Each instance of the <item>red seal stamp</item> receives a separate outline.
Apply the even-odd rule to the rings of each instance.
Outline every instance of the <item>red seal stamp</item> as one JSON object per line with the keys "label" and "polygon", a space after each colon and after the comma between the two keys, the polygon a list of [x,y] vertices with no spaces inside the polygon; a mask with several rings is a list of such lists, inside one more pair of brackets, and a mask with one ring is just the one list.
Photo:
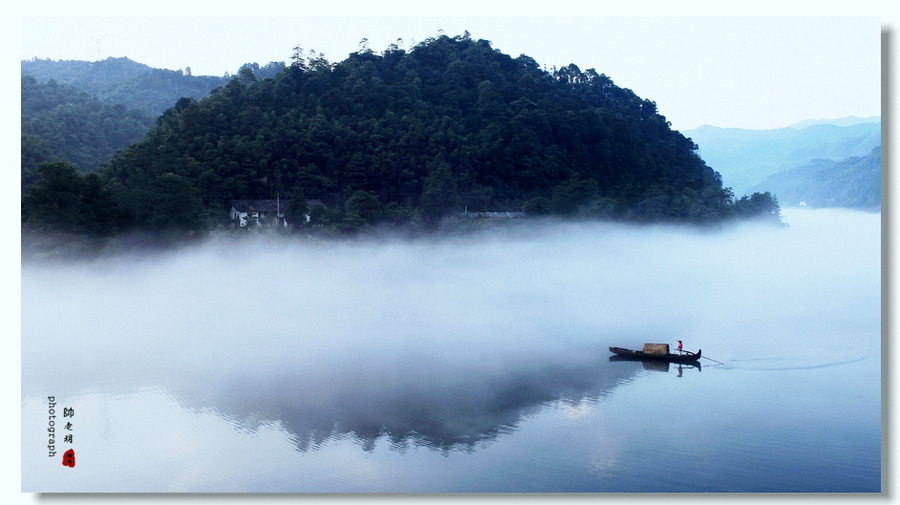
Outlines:
{"label": "red seal stamp", "polygon": [[75,464],[75,454],[73,449],[70,449],[65,452],[63,456],[63,460],[62,464],[69,467],[74,468]]}

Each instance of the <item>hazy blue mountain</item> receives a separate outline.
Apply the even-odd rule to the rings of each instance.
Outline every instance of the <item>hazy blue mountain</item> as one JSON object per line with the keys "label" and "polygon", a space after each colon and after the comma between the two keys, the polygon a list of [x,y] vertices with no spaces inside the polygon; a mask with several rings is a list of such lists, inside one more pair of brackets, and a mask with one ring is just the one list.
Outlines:
{"label": "hazy blue mountain", "polygon": [[[230,81],[231,75],[217,76],[191,75],[190,68],[173,70],[155,68],[131,60],[126,57],[110,58],[94,62],[71,60],[34,59],[21,61],[22,76],[32,75],[38,83],[45,83],[52,79],[56,83],[70,86],[104,103],[125,105],[129,109],[141,110],[153,116],[159,116],[183,97],[199,99],[207,95],[215,88],[226,85]],[[262,67],[256,63],[248,63],[236,70],[236,74],[246,67],[259,79],[272,77],[286,67],[283,62],[272,62]]]}
{"label": "hazy blue mountain", "polygon": [[724,184],[733,188],[735,194],[749,194],[753,186],[761,182],[771,175],[808,164],[817,159],[837,161],[852,157],[867,156],[875,146],[881,146],[881,121],[860,122],[859,118],[846,118],[827,122],[815,121],[803,122],[793,126],[768,130],[755,130],[717,127],[705,125],[693,130],[682,131],[683,135],[692,139],[699,147],[699,153],[707,164],[722,175]]}
{"label": "hazy blue mountain", "polygon": [[59,83],[73,86],[97,98],[99,93],[105,88],[129,81],[154,69],[144,64],[133,61],[126,57],[116,58],[111,57],[94,62],[79,60],[59,60],[35,58],[21,61],[21,75],[32,75],[40,84],[52,79]]}
{"label": "hazy blue mountain", "polygon": [[828,124],[836,126],[851,126],[864,123],[880,123],[881,120],[879,116],[873,116],[866,118],[861,118],[854,116],[847,116],[847,117],[836,119],[824,119],[812,120],[814,119],[805,120],[789,126],[790,128],[801,129],[809,126],[821,124]]}
{"label": "hazy blue mountain", "polygon": [[878,145],[868,155],[861,157],[853,157],[838,161],[817,159],[805,165],[769,176],[765,181],[753,186],[753,191],[763,192],[768,191],[776,194],[782,206],[837,207],[868,209],[879,209],[881,204],[881,149]]}

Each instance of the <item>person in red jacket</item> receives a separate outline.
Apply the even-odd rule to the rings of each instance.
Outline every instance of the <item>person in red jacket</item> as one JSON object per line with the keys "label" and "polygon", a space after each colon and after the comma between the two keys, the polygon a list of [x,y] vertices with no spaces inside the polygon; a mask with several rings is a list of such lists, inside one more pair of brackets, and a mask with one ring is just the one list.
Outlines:
{"label": "person in red jacket", "polygon": [[679,352],[679,353],[683,353],[683,347],[682,340],[678,340],[678,344],[677,349]]}

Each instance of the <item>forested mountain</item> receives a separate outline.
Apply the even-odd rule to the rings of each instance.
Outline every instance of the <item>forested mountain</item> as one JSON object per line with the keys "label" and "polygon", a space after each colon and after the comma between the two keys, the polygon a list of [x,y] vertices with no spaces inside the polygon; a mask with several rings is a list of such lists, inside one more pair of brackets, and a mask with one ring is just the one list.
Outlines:
{"label": "forested mountain", "polygon": [[36,167],[40,162],[65,161],[76,165],[81,172],[93,171],[99,168],[100,164],[109,160],[115,151],[140,139],[154,123],[154,118],[141,110],[128,110],[124,105],[104,103],[73,87],[58,84],[54,79],[40,85],[33,76],[23,76],[21,80],[21,178],[23,191],[30,184],[37,180]]}
{"label": "forested mountain", "polygon": [[[139,109],[155,117],[161,114],[182,97],[199,99],[205,96],[214,88],[225,85],[230,80],[230,76],[192,76],[189,67],[184,70],[157,69],[131,60],[126,57],[110,58],[96,62],[40,59],[25,60],[21,62],[22,76],[31,75],[42,84],[52,79],[60,84],[66,84],[86,93],[102,102],[114,104],[121,103],[129,109]],[[241,68],[249,68],[259,78],[272,77],[285,67],[284,62],[272,62],[262,67],[255,63],[248,63]]]}
{"label": "forested mountain", "polygon": [[[583,72],[574,64],[547,72],[528,56],[511,57],[467,35],[431,38],[406,51],[393,45],[380,54],[364,49],[335,64],[297,47],[292,64],[272,78],[259,79],[250,67],[200,100],[184,97],[166,111],[143,139],[119,152],[102,170],[105,193],[112,196],[119,227],[158,230],[202,230],[225,222],[231,200],[282,198],[303,203],[307,197],[324,201],[332,213],[322,223],[346,229],[382,222],[434,224],[442,217],[464,211],[525,211],[531,214],[577,215],[630,220],[716,222],[734,215],[761,214],[777,217],[777,202],[768,194],[736,201],[717,173],[702,161],[693,142],[672,129],[653,103],[615,85],[610,78],[591,69]],[[46,181],[31,193],[30,206],[50,184]],[[35,214],[23,204],[23,220]]]}
{"label": "forested mountain", "polygon": [[878,145],[868,155],[861,157],[853,157],[838,161],[824,160],[815,160],[803,166],[772,175],[752,189],[758,191],[769,191],[778,194],[783,205],[794,206],[823,207],[839,207],[865,209],[879,209],[881,205],[881,149]]}
{"label": "forested mountain", "polygon": [[839,161],[850,157],[865,156],[875,147],[881,145],[881,120],[860,122],[859,118],[846,118],[830,122],[806,121],[789,127],[767,130],[753,130],[733,128],[722,128],[706,125],[696,129],[681,132],[698,144],[700,154],[707,163],[721,174],[737,193],[749,192],[752,187],[771,175],[809,163],[817,159]]}

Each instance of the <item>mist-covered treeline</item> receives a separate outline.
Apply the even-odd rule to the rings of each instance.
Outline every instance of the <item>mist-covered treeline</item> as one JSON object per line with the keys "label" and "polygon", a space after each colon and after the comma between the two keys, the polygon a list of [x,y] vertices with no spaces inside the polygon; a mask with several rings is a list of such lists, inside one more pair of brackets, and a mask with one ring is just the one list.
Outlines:
{"label": "mist-covered treeline", "polygon": [[[770,194],[754,195],[755,205],[737,205],[729,188],[723,187],[721,177],[701,160],[692,141],[672,130],[653,102],[615,85],[610,78],[591,69],[582,72],[575,64],[547,70],[528,56],[511,57],[466,34],[462,36],[430,38],[407,51],[393,44],[380,54],[364,48],[335,65],[314,52],[296,48],[292,64],[271,78],[260,79],[249,66],[204,99],[183,98],[161,116],[143,139],[119,152],[101,171],[105,195],[115,204],[104,213],[115,218],[115,230],[203,231],[225,222],[232,199],[321,199],[332,212],[317,224],[347,231],[384,222],[433,225],[446,216],[468,211],[524,211],[531,215],[556,215],[639,221],[719,222],[730,217],[762,214],[778,220],[778,203]],[[53,193],[46,179],[33,188],[31,204],[40,206]],[[34,210],[23,205],[23,220],[27,225],[44,226]]]}

